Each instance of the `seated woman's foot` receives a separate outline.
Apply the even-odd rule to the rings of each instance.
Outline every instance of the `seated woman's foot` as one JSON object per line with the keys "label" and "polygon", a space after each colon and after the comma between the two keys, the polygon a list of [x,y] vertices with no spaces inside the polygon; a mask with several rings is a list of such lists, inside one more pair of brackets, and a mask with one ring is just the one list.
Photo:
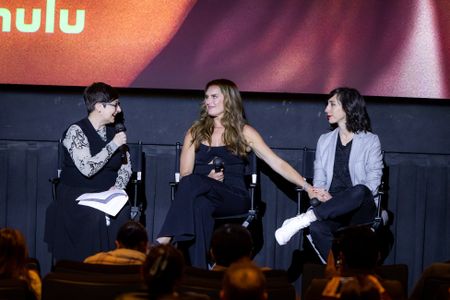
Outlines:
{"label": "seated woman's foot", "polygon": [[156,239],[156,242],[159,244],[166,245],[170,243],[172,239],[171,237],[160,237]]}
{"label": "seated woman's foot", "polygon": [[297,216],[284,221],[282,227],[276,230],[275,235],[276,240],[279,245],[284,245],[289,242],[290,239],[299,231],[309,226],[313,222],[317,220],[316,216],[312,210],[310,210],[305,213],[301,214]]}

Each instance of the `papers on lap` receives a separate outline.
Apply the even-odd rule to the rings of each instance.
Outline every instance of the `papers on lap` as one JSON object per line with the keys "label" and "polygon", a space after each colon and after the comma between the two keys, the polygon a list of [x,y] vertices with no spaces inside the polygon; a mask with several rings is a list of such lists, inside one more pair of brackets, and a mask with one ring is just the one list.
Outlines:
{"label": "papers on lap", "polygon": [[114,189],[106,191],[97,193],[88,193],[80,195],[76,200],[80,206],[81,205],[88,206],[102,211],[111,216],[116,216],[119,211],[121,210],[128,200],[128,196],[126,192],[122,189]]}

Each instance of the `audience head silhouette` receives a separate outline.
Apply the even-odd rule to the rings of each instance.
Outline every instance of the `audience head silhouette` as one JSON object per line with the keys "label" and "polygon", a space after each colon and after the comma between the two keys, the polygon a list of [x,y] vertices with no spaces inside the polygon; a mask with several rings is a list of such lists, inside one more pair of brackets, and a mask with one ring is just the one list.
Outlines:
{"label": "audience head silhouette", "polygon": [[341,261],[343,271],[347,271],[351,270],[356,271],[360,271],[364,273],[371,273],[376,266],[379,260],[379,245],[377,237],[374,231],[368,226],[350,226],[336,232],[334,241],[335,253]]}
{"label": "audience head silhouette", "polygon": [[244,259],[232,264],[225,273],[223,281],[222,289],[220,293],[221,299],[226,300],[263,300],[268,298],[266,290],[265,292],[266,284],[266,280],[261,270],[248,259]]}
{"label": "audience head silhouette", "polygon": [[217,229],[214,233],[211,242],[211,254],[217,265],[224,267],[229,267],[234,262],[245,257],[250,258],[252,254],[253,244],[250,232],[245,228],[238,224],[225,224]]}
{"label": "audience head silhouette", "polygon": [[22,233],[18,229],[4,228],[0,230],[0,279],[15,279],[24,280],[28,286],[28,290],[30,297],[34,297],[30,294],[33,293],[36,299],[41,299],[41,289],[42,285],[40,277],[37,270],[28,267],[29,258],[28,257],[28,251],[25,239]]}
{"label": "audience head silhouette", "polygon": [[148,239],[147,231],[143,225],[137,222],[133,221],[129,221],[122,225],[117,234],[116,243],[117,248],[124,248],[136,250],[141,252],[146,253],[147,249]]}
{"label": "audience head silhouette", "polygon": [[143,277],[147,285],[150,299],[157,299],[160,297],[173,294],[177,284],[181,279],[184,268],[184,259],[182,253],[171,245],[167,244],[168,245],[158,245],[150,248],[146,260],[143,265],[142,272]]}
{"label": "audience head silhouette", "polygon": [[365,276],[357,276],[359,277],[352,278],[346,282],[342,284],[340,300],[377,300],[381,297],[378,289],[373,281],[371,281],[369,277]]}
{"label": "audience head silhouette", "polygon": [[381,293],[383,290],[375,276],[371,275],[360,275],[353,277],[334,277],[327,285],[323,292],[322,296],[327,299],[355,300],[377,300],[382,299]]}
{"label": "audience head silhouette", "polygon": [[16,278],[27,277],[27,270],[26,266],[27,262],[28,254],[25,238],[19,230],[8,228],[0,229],[0,278]]}

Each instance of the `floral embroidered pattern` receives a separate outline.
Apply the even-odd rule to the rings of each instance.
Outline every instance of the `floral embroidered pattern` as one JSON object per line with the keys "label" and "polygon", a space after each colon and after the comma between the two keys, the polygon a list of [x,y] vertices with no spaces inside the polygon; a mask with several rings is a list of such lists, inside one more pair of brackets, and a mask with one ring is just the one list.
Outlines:
{"label": "floral embroidered pattern", "polygon": [[[84,176],[91,177],[101,170],[117,149],[117,147],[112,141],[105,146],[100,152],[93,156],[91,154],[89,142],[86,136],[78,125],[72,125],[68,130],[64,139],[63,144],[67,149],[76,167]],[[131,166],[129,154],[127,151],[128,163],[122,166],[118,171],[118,176],[114,187],[124,189],[128,183],[131,175]],[[102,127],[97,132],[102,139],[106,142],[106,128]]]}

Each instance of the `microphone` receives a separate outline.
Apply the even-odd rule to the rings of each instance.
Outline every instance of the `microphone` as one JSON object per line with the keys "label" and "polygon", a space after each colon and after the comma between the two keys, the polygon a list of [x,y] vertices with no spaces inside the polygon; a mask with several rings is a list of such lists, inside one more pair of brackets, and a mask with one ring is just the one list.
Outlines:
{"label": "microphone", "polygon": [[224,163],[223,159],[219,157],[215,157],[213,160],[213,163],[214,169],[216,173],[221,171],[224,167]]}
{"label": "microphone", "polygon": [[[128,163],[127,156],[126,152],[128,151],[128,147],[126,144],[119,146],[119,149],[121,153],[122,164],[126,164]],[[122,132],[126,132],[126,128],[123,122],[124,122],[123,118],[122,117],[120,121],[118,120],[115,124],[115,130],[116,134]]]}
{"label": "microphone", "polygon": [[312,207],[316,207],[322,203],[316,198],[311,198],[310,200],[310,204]]}

